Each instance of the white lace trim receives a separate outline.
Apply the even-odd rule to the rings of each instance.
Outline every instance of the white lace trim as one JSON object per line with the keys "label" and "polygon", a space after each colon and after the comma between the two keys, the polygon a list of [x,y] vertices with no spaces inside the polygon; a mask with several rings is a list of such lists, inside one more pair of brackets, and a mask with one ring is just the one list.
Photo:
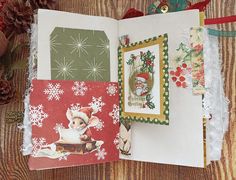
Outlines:
{"label": "white lace trim", "polygon": [[29,97],[30,91],[32,91],[31,83],[32,79],[36,78],[36,73],[37,75],[36,69],[37,51],[37,26],[36,24],[32,24],[31,27],[31,40],[30,49],[29,66],[29,72],[28,83],[29,87],[26,89],[24,103],[25,108],[24,115],[23,126],[20,127],[24,129],[23,140],[23,144],[21,150],[23,154],[23,155],[27,155],[31,154],[32,148],[32,141],[31,143],[32,135],[32,129],[31,124],[29,120],[28,113],[29,115]]}
{"label": "white lace trim", "polygon": [[209,160],[219,160],[221,156],[221,153],[223,138],[228,126],[228,105],[229,101],[227,99],[224,94],[224,88],[223,90],[224,82],[221,73],[221,62],[219,54],[218,38],[213,36],[209,36],[206,28],[204,31],[204,55],[205,85],[207,90],[204,97],[203,102],[203,112],[206,118],[210,118],[207,129],[208,130],[207,135],[208,133],[209,142],[208,146],[209,150]]}

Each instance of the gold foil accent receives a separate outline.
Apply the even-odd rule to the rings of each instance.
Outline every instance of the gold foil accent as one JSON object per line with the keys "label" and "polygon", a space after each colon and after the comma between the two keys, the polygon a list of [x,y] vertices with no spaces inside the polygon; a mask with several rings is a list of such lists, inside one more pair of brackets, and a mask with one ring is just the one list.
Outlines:
{"label": "gold foil accent", "polygon": [[199,14],[200,20],[200,26],[204,26],[205,14],[204,12],[200,12]]}

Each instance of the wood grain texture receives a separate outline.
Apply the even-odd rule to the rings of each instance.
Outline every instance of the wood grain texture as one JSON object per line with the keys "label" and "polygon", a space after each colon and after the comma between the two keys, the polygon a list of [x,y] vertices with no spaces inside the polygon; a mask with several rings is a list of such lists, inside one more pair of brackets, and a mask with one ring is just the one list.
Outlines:
{"label": "wood grain texture", "polygon": [[[0,107],[0,180],[14,179],[31,180],[45,179],[49,180],[54,179],[60,180],[88,179],[117,179],[121,180],[132,179],[140,179],[183,180],[194,179],[198,180],[207,179],[216,179],[220,180],[229,179],[236,179],[236,94],[236,62],[235,58],[236,52],[236,38],[219,38],[222,57],[222,72],[225,77],[225,91],[226,95],[230,101],[230,108],[229,106],[230,116],[229,131],[226,133],[223,145],[223,149],[221,161],[214,162],[205,169],[191,168],[178,166],[139,162],[122,160],[118,162],[95,165],[68,168],[52,170],[36,171],[29,171],[27,164],[28,158],[21,155],[20,148],[22,142],[23,133],[17,127],[17,123],[6,123],[5,118],[6,113],[10,111],[23,111],[22,97],[25,88],[26,70],[14,70],[15,76],[14,82],[17,87],[18,93],[18,101]],[[67,11],[92,15],[106,16],[120,19],[124,13],[128,8],[133,7],[146,13],[147,6],[153,1],[149,0],[70,0],[59,0],[59,9],[63,11]],[[210,18],[219,17],[236,14],[236,7],[235,0],[212,0],[207,9],[206,15]],[[236,24],[230,24],[218,25],[219,29],[226,30],[236,30]],[[26,59],[28,55],[28,50],[26,49],[14,57],[18,60]]]}

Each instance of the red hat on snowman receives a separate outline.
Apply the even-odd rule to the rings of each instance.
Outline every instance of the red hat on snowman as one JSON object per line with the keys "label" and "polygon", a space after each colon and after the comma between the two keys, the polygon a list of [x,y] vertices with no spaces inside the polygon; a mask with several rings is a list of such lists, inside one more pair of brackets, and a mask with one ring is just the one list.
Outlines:
{"label": "red hat on snowman", "polygon": [[97,111],[97,108],[94,106],[90,107],[83,107],[78,111],[71,110],[71,116],[68,117],[68,114],[67,117],[71,122],[72,119],[77,117],[82,119],[87,125],[88,123],[91,118],[93,114],[97,113],[98,109]]}
{"label": "red hat on snowman", "polygon": [[146,82],[149,78],[149,74],[147,73],[140,73],[136,75],[136,80],[143,81],[141,82]]}

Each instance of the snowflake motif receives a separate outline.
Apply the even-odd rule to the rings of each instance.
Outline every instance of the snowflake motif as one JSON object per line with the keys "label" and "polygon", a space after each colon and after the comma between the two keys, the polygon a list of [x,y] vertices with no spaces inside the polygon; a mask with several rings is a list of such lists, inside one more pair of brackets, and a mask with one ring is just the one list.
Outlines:
{"label": "snowflake motif", "polygon": [[59,157],[58,159],[59,161],[63,160],[67,160],[67,158],[70,154],[71,153],[67,152],[65,153],[64,154],[64,155]]}
{"label": "snowflake motif", "polygon": [[79,111],[81,109],[81,105],[78,103],[74,104],[69,105],[71,106],[70,109],[71,110],[75,111]]}
{"label": "snowflake motif", "polygon": [[113,142],[117,149],[119,149],[119,134],[118,132]]}
{"label": "snowflake motif", "polygon": [[58,83],[55,84],[55,86],[51,83],[49,83],[47,87],[49,88],[44,90],[44,94],[48,95],[48,97],[47,97],[49,101],[54,99],[56,100],[60,100],[60,94],[61,96],[64,92],[61,88],[60,90],[61,85]]}
{"label": "snowflake motif", "polygon": [[84,37],[79,36],[81,35],[79,33],[77,37],[70,36],[70,37],[72,41],[70,44],[67,45],[71,46],[71,54],[76,53],[78,53],[80,58],[81,54],[85,54],[85,55],[87,54],[88,55],[87,47],[88,47],[92,46],[87,44],[88,37],[82,38]]}
{"label": "snowflake motif", "polygon": [[74,81],[74,86],[72,88],[73,92],[74,90],[74,95],[77,96],[84,96],[86,92],[88,89],[88,88],[85,84],[85,82],[80,82],[76,81],[75,83]]}
{"label": "snowflake motif", "polygon": [[48,117],[48,113],[47,115],[43,110],[43,106],[41,105],[37,105],[39,106],[29,106],[29,117],[32,124],[33,125],[35,125],[39,127],[42,127],[42,123],[44,119]]}
{"label": "snowflake motif", "polygon": [[115,96],[115,95],[118,91],[117,92],[117,87],[113,84],[108,84],[110,85],[106,88],[107,90],[107,94],[109,94],[109,96]]}
{"label": "snowflake motif", "polygon": [[47,145],[46,142],[45,138],[41,138],[43,137],[39,138],[33,138],[32,141],[32,156],[36,156],[38,152],[38,151],[42,149],[42,147]]}
{"label": "snowflake motif", "polygon": [[58,43],[57,40],[58,35],[57,34],[55,35],[50,37],[50,45],[51,51],[52,49],[55,53],[59,52],[57,50],[57,47],[61,45],[61,43]]}
{"label": "snowflake motif", "polygon": [[119,105],[118,107],[115,103],[113,106],[113,108],[112,112],[109,113],[109,116],[111,116],[113,120],[113,124],[115,124],[119,122]]}
{"label": "snowflake motif", "polygon": [[102,150],[98,149],[97,152],[96,154],[95,152],[95,156],[97,156],[97,160],[102,160],[106,158],[104,157],[108,154],[107,153],[104,148]]}
{"label": "snowflake motif", "polygon": [[99,120],[98,124],[95,126],[93,127],[97,130],[95,131],[101,131],[102,130],[104,126],[104,122],[101,120]]}
{"label": "snowflake motif", "polygon": [[75,62],[72,60],[68,61],[64,56],[63,62],[61,61],[54,60],[54,61],[56,64],[53,68],[52,66],[52,71],[56,71],[56,78],[55,76],[56,80],[58,78],[63,78],[64,80],[72,78],[74,78],[73,74],[74,73],[72,72],[77,70],[73,64]]}
{"label": "snowflake motif", "polygon": [[88,73],[86,77],[88,80],[89,78],[95,80],[93,81],[99,80],[103,80],[103,75],[102,73],[107,70],[105,70],[103,65],[103,61],[100,61],[100,62],[95,59],[95,56],[92,62],[90,61],[86,61],[86,62],[88,66],[86,67],[88,68],[82,69]]}
{"label": "snowflake motif", "polygon": [[102,107],[106,104],[103,102],[102,101],[102,97],[101,96],[98,98],[92,97],[92,102],[88,104],[92,107],[95,108],[99,111],[101,112],[102,111]]}
{"label": "snowflake motif", "polygon": [[109,48],[110,50],[109,41],[107,39],[103,40],[104,39],[100,39],[100,45],[97,45],[97,46],[100,50],[100,51],[99,55],[107,54],[105,55],[109,56]]}
{"label": "snowflake motif", "polygon": [[59,134],[59,129],[64,129],[64,125],[63,127],[62,123],[58,124],[60,123],[56,123],[55,127],[53,128],[57,134],[58,132]]}

